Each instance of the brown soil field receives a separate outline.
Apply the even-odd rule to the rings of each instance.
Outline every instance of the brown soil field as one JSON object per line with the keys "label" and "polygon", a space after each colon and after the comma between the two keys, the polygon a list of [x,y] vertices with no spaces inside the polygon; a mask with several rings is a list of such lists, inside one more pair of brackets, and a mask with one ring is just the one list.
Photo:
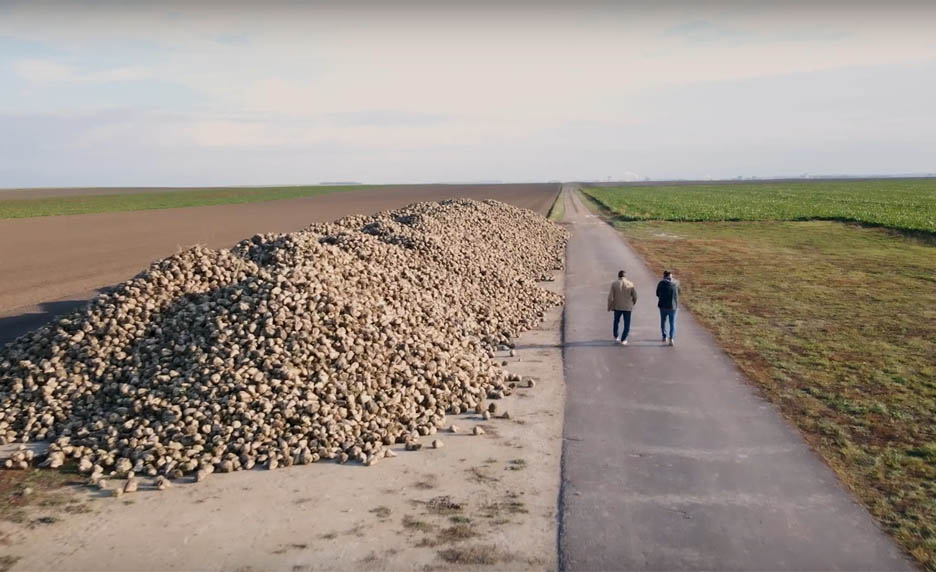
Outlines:
{"label": "brown soil field", "polygon": [[[293,186],[312,187],[317,185],[283,185],[271,184],[271,185],[174,187],[70,187],[0,188],[0,200],[23,199],[36,199],[93,195],[137,194],[168,192],[182,192],[200,190],[206,190],[268,188],[289,187]],[[466,190],[476,191],[497,187],[526,186],[538,186],[533,185],[471,184],[451,184],[377,185],[354,183],[337,183],[323,183],[319,186],[324,188],[337,186],[341,187],[360,185],[362,190],[392,190],[408,192],[418,192],[430,190],[450,189],[460,192]]]}
{"label": "brown soil field", "polygon": [[129,279],[154,261],[196,244],[222,249],[258,233],[295,231],[315,222],[327,222],[350,214],[367,214],[403,206],[410,203],[455,198],[494,199],[546,214],[559,191],[559,184],[516,184],[512,185],[412,185],[375,188],[297,199],[220,206],[0,220],[0,335],[1,345],[92,298],[99,289]]}

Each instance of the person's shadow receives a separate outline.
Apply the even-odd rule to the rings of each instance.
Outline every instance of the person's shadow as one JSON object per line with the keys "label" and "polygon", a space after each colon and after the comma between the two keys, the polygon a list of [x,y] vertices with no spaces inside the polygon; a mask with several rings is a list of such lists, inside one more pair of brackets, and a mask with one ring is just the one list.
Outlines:
{"label": "person's shadow", "polygon": [[560,344],[517,344],[514,349],[540,349],[563,348],[575,348],[579,347],[583,348],[618,347],[628,348],[629,347],[668,347],[657,338],[649,339],[628,339],[629,343],[625,346],[621,346],[616,341],[610,339],[600,339],[575,342],[567,342]]}

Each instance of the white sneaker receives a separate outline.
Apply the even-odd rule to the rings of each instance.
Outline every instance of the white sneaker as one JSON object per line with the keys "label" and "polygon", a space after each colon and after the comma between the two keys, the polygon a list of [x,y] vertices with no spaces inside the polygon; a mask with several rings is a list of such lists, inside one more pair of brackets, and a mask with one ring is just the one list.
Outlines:
{"label": "white sneaker", "polygon": [[626,340],[621,340],[620,343],[620,345],[628,345],[628,341]]}
{"label": "white sneaker", "polygon": [[674,339],[670,338],[668,342],[668,345],[671,346],[675,346],[675,344]]}

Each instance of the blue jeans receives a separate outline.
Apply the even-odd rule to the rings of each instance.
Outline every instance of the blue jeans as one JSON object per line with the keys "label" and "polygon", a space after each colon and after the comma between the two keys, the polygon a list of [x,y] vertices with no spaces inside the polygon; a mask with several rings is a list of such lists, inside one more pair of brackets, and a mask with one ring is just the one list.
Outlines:
{"label": "blue jeans", "polygon": [[[626,340],[629,333],[631,321],[631,311],[614,310],[613,327],[613,334],[616,339]],[[623,332],[620,338],[618,336],[619,326],[619,321],[622,316],[624,323]]]}
{"label": "blue jeans", "polygon": [[[676,335],[676,317],[677,309],[666,309],[660,308],[661,328],[662,336],[665,340],[668,336],[670,339],[675,339]],[[669,323],[669,336],[667,334],[666,323],[668,319]]]}

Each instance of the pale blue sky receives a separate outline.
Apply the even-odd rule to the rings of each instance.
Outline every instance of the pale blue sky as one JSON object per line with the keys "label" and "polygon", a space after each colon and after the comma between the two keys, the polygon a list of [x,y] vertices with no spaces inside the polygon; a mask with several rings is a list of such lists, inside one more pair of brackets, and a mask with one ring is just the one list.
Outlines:
{"label": "pale blue sky", "polygon": [[470,4],[444,1],[393,6],[339,3],[246,5],[217,3],[122,7],[113,3],[47,4],[0,2],[0,152],[0,186],[285,184],[340,180],[384,182],[576,180],[637,177],[670,178],[936,172],[936,42],[936,3],[813,3],[572,4],[529,2]]}

